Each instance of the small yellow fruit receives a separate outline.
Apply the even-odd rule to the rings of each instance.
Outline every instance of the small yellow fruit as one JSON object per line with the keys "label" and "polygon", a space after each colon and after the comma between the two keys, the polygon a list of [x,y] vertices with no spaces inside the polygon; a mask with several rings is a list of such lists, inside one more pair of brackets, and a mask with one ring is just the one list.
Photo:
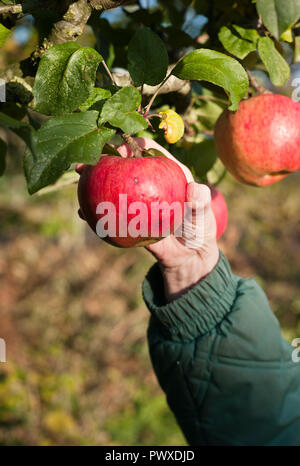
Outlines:
{"label": "small yellow fruit", "polygon": [[288,29],[283,33],[282,34],[280,37],[280,39],[286,42],[292,43],[293,41],[293,36],[292,29],[290,28]]}
{"label": "small yellow fruit", "polygon": [[177,114],[174,110],[169,109],[164,112],[160,112],[162,120],[159,126],[160,129],[164,129],[164,137],[168,143],[176,143],[180,139],[181,139],[184,133],[184,124],[183,120],[179,114]]}

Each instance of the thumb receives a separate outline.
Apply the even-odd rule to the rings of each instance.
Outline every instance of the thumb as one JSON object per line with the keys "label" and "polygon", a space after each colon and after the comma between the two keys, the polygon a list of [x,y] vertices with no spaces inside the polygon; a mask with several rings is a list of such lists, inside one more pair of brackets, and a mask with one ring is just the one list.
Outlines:
{"label": "thumb", "polygon": [[211,202],[211,192],[208,186],[194,182],[190,182],[187,187],[187,202],[191,202],[191,207],[194,211],[200,208],[204,208],[204,209],[210,206]]}
{"label": "thumb", "polygon": [[199,250],[203,247],[208,235],[207,229],[213,229],[208,225],[207,218],[210,217],[211,194],[208,186],[192,182],[188,184],[187,191],[187,198],[184,221],[181,227],[180,237],[178,238],[186,247]]}

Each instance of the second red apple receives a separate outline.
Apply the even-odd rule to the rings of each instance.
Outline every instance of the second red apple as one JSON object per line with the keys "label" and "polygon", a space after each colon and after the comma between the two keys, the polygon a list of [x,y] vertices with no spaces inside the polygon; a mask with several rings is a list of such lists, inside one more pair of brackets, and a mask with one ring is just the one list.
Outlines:
{"label": "second red apple", "polygon": [[287,97],[280,95],[267,94],[250,98],[240,102],[238,112],[224,111],[217,122],[215,129],[215,140],[217,152],[228,171],[240,181],[244,183],[256,186],[266,186],[281,180],[290,174],[300,169],[300,104]]}
{"label": "second red apple", "polygon": [[212,209],[216,219],[217,229],[217,239],[221,238],[221,237],[225,232],[227,227],[228,221],[228,210],[227,205],[225,199],[223,195],[216,187],[210,186],[212,201],[211,203]]}

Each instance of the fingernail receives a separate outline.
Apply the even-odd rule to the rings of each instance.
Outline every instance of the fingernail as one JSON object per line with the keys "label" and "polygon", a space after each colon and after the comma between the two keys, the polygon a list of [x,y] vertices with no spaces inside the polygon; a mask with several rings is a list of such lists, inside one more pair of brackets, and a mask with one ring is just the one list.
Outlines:
{"label": "fingernail", "polygon": [[192,182],[188,184],[187,189],[187,200],[188,202],[193,201],[194,197],[194,184],[196,184]]}

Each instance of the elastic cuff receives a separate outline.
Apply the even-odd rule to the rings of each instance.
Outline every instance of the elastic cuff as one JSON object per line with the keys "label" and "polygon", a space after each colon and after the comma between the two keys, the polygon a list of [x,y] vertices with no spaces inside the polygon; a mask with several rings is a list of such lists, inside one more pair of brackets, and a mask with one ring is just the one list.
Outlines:
{"label": "elastic cuff", "polygon": [[230,266],[224,254],[220,251],[220,256],[217,264],[211,273],[201,280],[193,287],[178,298],[166,304],[163,277],[160,269],[158,263],[154,264],[149,271],[143,283],[142,289],[144,301],[152,314],[159,320],[163,327],[169,338],[175,341],[190,341],[208,332],[218,325],[231,310],[236,294],[239,278],[232,273]]}

